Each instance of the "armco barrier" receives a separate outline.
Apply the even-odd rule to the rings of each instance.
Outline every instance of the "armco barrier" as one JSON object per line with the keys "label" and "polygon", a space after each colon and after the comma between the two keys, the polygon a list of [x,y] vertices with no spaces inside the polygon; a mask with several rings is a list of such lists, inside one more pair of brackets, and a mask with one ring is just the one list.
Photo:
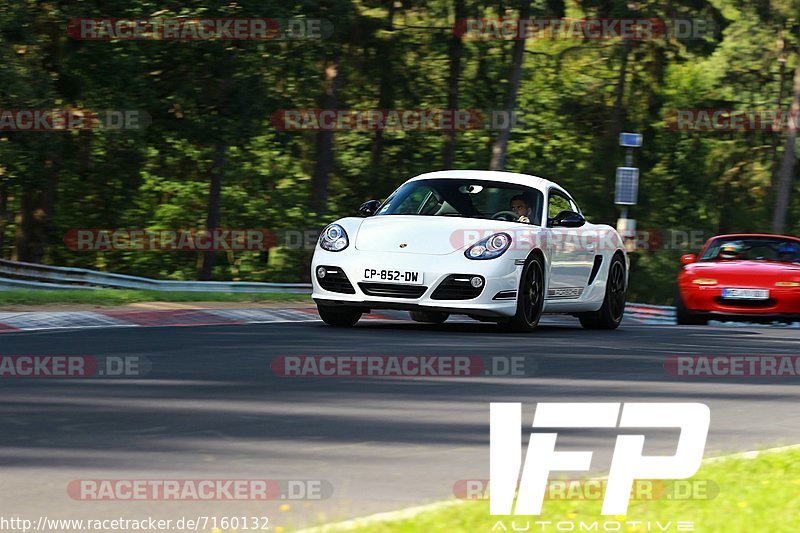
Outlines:
{"label": "armco barrier", "polygon": [[[259,293],[276,292],[310,293],[312,285],[299,283],[290,284],[246,282],[165,281],[133,276],[101,272],[82,268],[60,267],[4,260],[0,260],[0,289],[65,289],[88,290],[100,288],[121,288],[160,291],[215,292]],[[671,307],[629,303],[626,307],[626,316],[654,321],[675,322],[675,308]]]}
{"label": "armco barrier", "polygon": [[186,292],[266,293],[273,292],[311,293],[311,285],[302,283],[284,284],[280,283],[238,282],[165,281],[126,275],[107,273],[82,268],[60,267],[4,260],[0,260],[0,289],[26,288],[31,289],[71,289],[120,288],[159,291]]}

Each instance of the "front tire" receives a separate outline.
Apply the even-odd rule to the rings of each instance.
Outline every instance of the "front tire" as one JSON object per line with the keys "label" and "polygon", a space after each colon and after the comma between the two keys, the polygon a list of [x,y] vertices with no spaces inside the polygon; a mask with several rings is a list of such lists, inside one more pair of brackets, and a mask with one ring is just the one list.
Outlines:
{"label": "front tire", "polygon": [[618,328],[623,318],[626,300],[627,287],[626,280],[625,264],[621,255],[615,255],[611,261],[606,287],[606,292],[601,309],[596,312],[579,314],[579,320],[584,329],[599,329],[612,330]]}
{"label": "front tire", "polygon": [[318,305],[317,307],[320,318],[327,324],[336,327],[349,327],[353,326],[358,322],[362,315],[362,311],[356,308]]}
{"label": "front tire", "polygon": [[448,313],[432,311],[410,311],[410,316],[413,321],[424,323],[443,324],[449,317]]}
{"label": "front tire", "polygon": [[541,317],[543,309],[545,292],[544,285],[544,269],[542,259],[538,256],[533,256],[526,264],[522,272],[518,294],[516,315],[509,321],[501,324],[505,329],[515,332],[531,332],[536,328]]}

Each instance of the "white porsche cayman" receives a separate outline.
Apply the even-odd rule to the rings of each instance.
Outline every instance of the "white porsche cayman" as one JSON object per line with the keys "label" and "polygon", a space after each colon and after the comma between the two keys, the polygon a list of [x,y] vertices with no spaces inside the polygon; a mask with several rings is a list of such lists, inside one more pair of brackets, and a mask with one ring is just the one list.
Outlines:
{"label": "white porsche cayman", "polygon": [[324,228],[312,261],[313,297],[323,321],[334,326],[353,326],[363,314],[376,309],[410,310],[412,319],[421,322],[443,323],[450,314],[465,314],[477,320],[497,322],[517,332],[535,329],[543,313],[566,313],[578,317],[585,328],[615,329],[622,320],[626,299],[628,262],[622,239],[611,226],[588,224],[572,197],[555,183],[538,177],[507,172],[454,170],[423,174],[405,182],[382,204],[375,199],[360,206],[361,217],[345,217]]}

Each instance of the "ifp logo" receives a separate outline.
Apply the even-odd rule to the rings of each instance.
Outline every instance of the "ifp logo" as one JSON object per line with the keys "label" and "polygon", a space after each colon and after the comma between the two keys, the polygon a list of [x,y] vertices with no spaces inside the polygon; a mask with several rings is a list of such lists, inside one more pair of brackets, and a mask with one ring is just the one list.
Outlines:
{"label": "ifp logo", "polygon": [[[612,459],[601,514],[606,515],[626,515],[633,482],[638,479],[685,479],[695,474],[700,467],[710,423],[710,410],[706,405],[697,403],[539,403],[536,408],[532,428],[681,428],[675,455],[669,456],[642,456],[646,435],[618,435]],[[523,469],[521,473],[521,403],[490,403],[490,515],[537,515],[541,513],[550,471],[589,471],[593,453],[588,451],[556,452],[555,447],[558,433],[532,431]],[[515,506],[514,499],[518,479],[520,484]]]}

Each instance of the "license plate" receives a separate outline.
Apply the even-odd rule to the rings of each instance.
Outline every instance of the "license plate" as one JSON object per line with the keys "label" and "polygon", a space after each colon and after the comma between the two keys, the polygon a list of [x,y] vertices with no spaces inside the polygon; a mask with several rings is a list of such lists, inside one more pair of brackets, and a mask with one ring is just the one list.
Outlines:
{"label": "license plate", "polygon": [[769,290],[763,289],[754,289],[732,288],[724,288],[722,292],[722,298],[731,299],[761,300],[765,300],[769,298]]}
{"label": "license plate", "polygon": [[395,283],[401,283],[419,285],[423,284],[423,277],[421,272],[417,271],[413,271],[392,269],[365,268],[363,275],[363,281]]}

